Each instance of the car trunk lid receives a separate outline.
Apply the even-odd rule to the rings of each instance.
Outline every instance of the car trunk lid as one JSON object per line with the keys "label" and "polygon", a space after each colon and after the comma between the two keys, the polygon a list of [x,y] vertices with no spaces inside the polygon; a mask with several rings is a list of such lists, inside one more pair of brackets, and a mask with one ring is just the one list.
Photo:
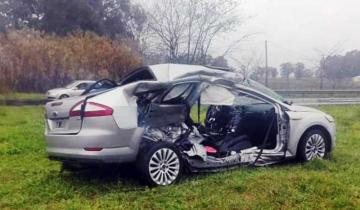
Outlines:
{"label": "car trunk lid", "polygon": [[70,110],[75,106],[85,100],[85,96],[81,96],[79,97],[74,97],[55,101],[47,103],[45,107],[46,118],[47,128],[48,133],[53,134],[74,134],[78,133],[81,129],[82,122],[82,118],[79,116],[74,117],[70,117]]}

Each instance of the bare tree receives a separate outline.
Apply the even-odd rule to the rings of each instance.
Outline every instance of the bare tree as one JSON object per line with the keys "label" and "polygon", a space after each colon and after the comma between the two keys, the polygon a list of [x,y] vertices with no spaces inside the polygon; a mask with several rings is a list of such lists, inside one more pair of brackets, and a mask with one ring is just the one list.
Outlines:
{"label": "bare tree", "polygon": [[151,2],[147,12],[149,19],[149,29],[157,36],[155,36],[166,49],[168,60],[172,62],[177,62],[193,64],[205,64],[208,56],[209,50],[213,44],[213,41],[221,35],[234,30],[240,25],[241,19],[235,10],[239,5],[238,1],[234,0],[179,0],[175,1],[171,0],[157,0]]}
{"label": "bare tree", "polygon": [[260,64],[262,59],[261,57],[256,55],[255,51],[252,51],[250,54],[241,56],[239,57],[230,56],[230,58],[235,64],[235,71],[241,74],[245,78],[249,78],[254,71],[256,71],[256,70]]}
{"label": "bare tree", "polygon": [[337,53],[342,44],[339,42],[329,49],[328,50],[316,49],[315,50],[319,55],[320,59],[318,61],[317,59],[318,65],[318,75],[320,78],[320,89],[323,89],[324,85],[324,79],[326,70],[326,66],[327,66],[326,62],[329,58]]}
{"label": "bare tree", "polygon": [[293,75],[294,69],[294,65],[292,63],[286,62],[288,63],[284,63],[280,65],[280,72],[282,77],[287,79],[287,87],[289,90],[290,86],[290,77],[292,73]]}

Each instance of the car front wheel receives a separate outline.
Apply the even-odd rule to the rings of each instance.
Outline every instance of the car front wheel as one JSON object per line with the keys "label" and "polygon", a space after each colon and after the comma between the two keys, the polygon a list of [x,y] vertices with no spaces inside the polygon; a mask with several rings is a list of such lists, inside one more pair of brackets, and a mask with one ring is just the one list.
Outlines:
{"label": "car front wheel", "polygon": [[326,140],[326,136],[324,135],[323,131],[316,129],[307,132],[301,139],[299,143],[298,157],[303,161],[310,161],[316,159],[323,159],[326,154],[327,148],[328,150],[328,145]]}
{"label": "car front wheel", "polygon": [[144,179],[149,184],[153,186],[163,186],[172,184],[176,182],[180,178],[182,170],[182,162],[181,157],[177,149],[173,144],[165,142],[154,142],[152,143],[148,143],[139,155],[138,164],[138,168],[142,174]]}

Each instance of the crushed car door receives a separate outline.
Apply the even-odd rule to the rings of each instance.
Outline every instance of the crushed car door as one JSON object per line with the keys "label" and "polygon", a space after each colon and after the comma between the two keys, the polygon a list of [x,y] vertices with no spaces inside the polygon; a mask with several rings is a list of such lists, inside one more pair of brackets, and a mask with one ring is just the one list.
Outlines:
{"label": "crushed car door", "polygon": [[187,100],[192,94],[195,87],[195,85],[190,83],[185,83],[179,84],[173,86],[163,94],[157,98],[154,102],[151,102],[147,111],[144,118],[144,124],[148,126],[155,127],[159,127],[168,125],[173,124],[179,124],[185,121],[189,115],[190,107]]}

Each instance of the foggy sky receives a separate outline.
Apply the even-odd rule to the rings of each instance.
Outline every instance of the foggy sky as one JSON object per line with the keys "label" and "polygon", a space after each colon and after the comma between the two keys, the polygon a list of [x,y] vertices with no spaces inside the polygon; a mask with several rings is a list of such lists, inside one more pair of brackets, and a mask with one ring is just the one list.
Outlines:
{"label": "foggy sky", "polygon": [[238,12],[243,15],[252,17],[245,24],[240,27],[240,32],[232,34],[228,40],[237,40],[241,34],[246,33],[254,34],[246,41],[241,44],[241,48],[234,53],[234,57],[242,57],[246,51],[251,50],[253,54],[261,58],[262,63],[264,59],[264,40],[269,40],[269,65],[277,67],[280,64],[287,61],[294,62],[304,62],[310,67],[314,64],[319,54],[315,49],[327,52],[337,44],[337,53],[343,53],[350,50],[356,49],[360,49],[360,0],[244,0]]}

